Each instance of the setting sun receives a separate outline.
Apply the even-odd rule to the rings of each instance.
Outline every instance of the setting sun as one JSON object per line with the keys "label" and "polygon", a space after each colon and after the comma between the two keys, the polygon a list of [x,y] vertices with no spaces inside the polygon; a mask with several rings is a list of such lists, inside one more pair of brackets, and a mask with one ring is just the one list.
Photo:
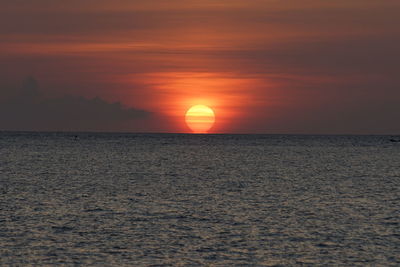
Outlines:
{"label": "setting sun", "polygon": [[213,110],[207,106],[203,105],[195,105],[190,108],[186,113],[185,118],[186,123],[191,130],[195,133],[207,133],[211,128],[214,124],[215,120],[215,114]]}

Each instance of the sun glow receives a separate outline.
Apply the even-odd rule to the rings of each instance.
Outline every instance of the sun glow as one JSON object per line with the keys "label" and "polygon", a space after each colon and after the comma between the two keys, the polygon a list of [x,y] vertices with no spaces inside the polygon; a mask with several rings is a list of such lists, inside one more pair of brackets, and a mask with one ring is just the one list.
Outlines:
{"label": "sun glow", "polygon": [[215,123],[215,114],[213,110],[207,106],[203,105],[197,105],[193,106],[186,112],[185,119],[187,126],[195,133],[207,133]]}

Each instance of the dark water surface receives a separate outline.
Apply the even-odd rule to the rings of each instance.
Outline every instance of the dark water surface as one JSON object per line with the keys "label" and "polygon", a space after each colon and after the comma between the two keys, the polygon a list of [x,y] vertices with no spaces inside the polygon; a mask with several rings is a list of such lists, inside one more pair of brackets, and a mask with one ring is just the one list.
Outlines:
{"label": "dark water surface", "polygon": [[392,143],[389,136],[305,136],[255,135],[89,134],[35,133],[0,133],[0,265],[44,265],[55,264],[78,265],[153,266],[220,266],[355,265],[400,265],[400,143]]}

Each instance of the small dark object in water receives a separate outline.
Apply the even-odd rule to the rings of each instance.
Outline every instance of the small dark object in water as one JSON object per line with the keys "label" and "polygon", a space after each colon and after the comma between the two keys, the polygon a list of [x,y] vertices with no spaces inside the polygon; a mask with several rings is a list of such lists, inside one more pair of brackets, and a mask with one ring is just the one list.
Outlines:
{"label": "small dark object in water", "polygon": [[390,139],[391,142],[400,142],[400,138],[399,140],[394,139]]}

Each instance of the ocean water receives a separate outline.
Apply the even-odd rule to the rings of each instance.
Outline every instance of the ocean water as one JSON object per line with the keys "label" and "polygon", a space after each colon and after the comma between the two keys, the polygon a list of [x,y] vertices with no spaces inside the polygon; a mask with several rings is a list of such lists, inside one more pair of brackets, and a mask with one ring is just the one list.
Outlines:
{"label": "ocean water", "polygon": [[273,135],[184,135],[162,134],[16,133],[4,132],[0,134],[0,265],[39,265],[162,266],[286,266],[295,265],[354,266],[400,266],[400,143],[389,142],[391,136],[317,136]]}

